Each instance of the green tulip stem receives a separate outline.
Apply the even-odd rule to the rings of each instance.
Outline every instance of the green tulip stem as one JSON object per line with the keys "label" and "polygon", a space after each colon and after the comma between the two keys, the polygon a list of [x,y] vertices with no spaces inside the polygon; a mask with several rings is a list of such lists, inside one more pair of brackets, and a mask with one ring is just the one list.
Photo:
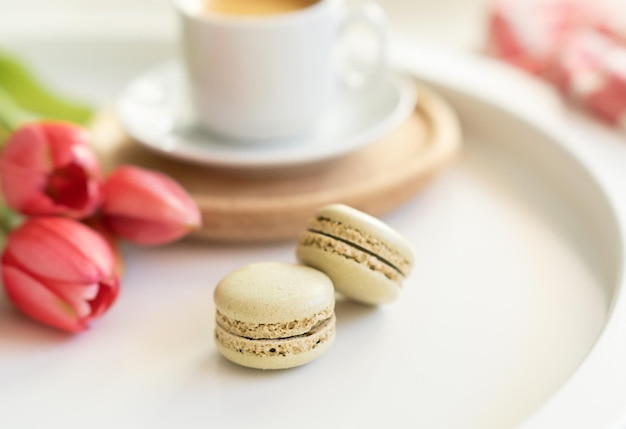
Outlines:
{"label": "green tulip stem", "polygon": [[23,217],[19,214],[11,209],[3,203],[0,203],[0,251],[4,249],[7,237],[11,231],[19,226],[23,222]]}

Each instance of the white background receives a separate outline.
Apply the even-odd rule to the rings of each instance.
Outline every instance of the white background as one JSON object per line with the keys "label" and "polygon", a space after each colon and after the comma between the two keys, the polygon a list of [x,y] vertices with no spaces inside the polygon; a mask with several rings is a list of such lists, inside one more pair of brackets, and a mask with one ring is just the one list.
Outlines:
{"label": "white background", "polygon": [[[0,44],[16,37],[22,38],[35,37],[45,34],[63,35],[73,37],[105,36],[110,37],[156,37],[171,38],[175,33],[175,21],[171,13],[171,6],[168,0],[0,0]],[[390,21],[395,31],[428,41],[461,47],[474,47],[480,45],[483,35],[485,9],[490,2],[486,0],[380,0],[379,3],[387,10]],[[356,4],[361,0],[350,0],[350,4]]]}

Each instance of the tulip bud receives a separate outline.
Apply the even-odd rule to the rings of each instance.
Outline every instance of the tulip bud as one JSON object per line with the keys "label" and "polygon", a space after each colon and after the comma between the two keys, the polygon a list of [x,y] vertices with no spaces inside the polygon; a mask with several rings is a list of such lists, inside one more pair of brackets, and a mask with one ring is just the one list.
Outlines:
{"label": "tulip bud", "polygon": [[106,180],[103,187],[104,200],[101,209],[102,221],[105,226],[115,234],[132,242],[145,245],[152,245],[163,244],[180,238],[201,224],[199,208],[184,189],[170,178],[160,173],[132,166],[122,166],[115,170]]}
{"label": "tulip bud", "polygon": [[85,130],[77,126],[59,122],[28,123],[16,130],[9,138],[0,155],[0,179],[5,202],[13,209],[27,215],[36,216],[46,216],[61,215],[79,219],[90,215],[100,203],[100,171],[96,157],[88,145],[88,137]]}
{"label": "tulip bud", "polygon": [[105,240],[92,229],[74,220],[57,217],[40,217],[30,219],[9,234],[6,246],[1,259],[1,273],[4,287],[9,300],[25,314],[42,323],[71,332],[78,332],[87,329],[90,322],[104,313],[114,303],[119,291],[119,280],[116,272],[113,252]]}

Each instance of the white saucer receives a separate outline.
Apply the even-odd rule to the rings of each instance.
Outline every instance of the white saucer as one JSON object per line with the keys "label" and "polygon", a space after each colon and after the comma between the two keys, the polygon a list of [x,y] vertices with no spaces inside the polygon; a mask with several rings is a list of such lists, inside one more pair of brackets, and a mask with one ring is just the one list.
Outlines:
{"label": "white saucer", "polygon": [[186,84],[180,64],[176,62],[169,62],[148,71],[129,84],[118,101],[117,110],[124,129],[141,144],[165,155],[196,163],[214,166],[248,168],[290,167],[332,159],[349,153],[381,138],[408,117],[413,111],[417,98],[416,84],[411,78],[395,73],[377,85],[359,90],[342,90],[335,103],[327,109],[319,123],[306,134],[265,144],[230,141],[207,130],[196,119],[188,100]]}

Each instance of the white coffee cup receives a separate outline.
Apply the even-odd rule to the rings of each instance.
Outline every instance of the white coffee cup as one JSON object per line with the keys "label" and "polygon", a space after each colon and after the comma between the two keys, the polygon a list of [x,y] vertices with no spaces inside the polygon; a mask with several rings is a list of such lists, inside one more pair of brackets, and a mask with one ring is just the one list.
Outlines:
{"label": "white coffee cup", "polygon": [[181,18],[183,55],[192,101],[199,119],[207,128],[232,139],[250,142],[261,142],[305,132],[313,127],[336,94],[338,83],[344,79],[336,64],[335,46],[342,33],[355,22],[364,22],[372,29],[377,41],[377,55],[366,71],[361,73],[366,84],[382,77],[385,66],[386,44],[386,25],[382,9],[375,3],[366,4],[363,8],[349,14],[343,14],[341,4],[334,0],[319,0],[308,6],[291,12],[248,16],[207,12],[204,0],[173,0]]}

